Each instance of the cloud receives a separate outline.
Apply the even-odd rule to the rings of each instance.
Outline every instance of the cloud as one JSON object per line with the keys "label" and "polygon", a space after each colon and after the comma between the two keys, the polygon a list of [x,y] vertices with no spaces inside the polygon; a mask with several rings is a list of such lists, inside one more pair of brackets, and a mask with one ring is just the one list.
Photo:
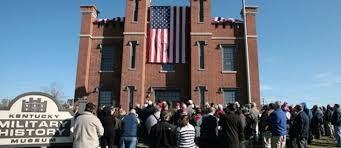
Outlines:
{"label": "cloud", "polygon": [[337,75],[331,72],[324,72],[322,73],[316,74],[314,77],[317,82],[316,82],[315,86],[321,87],[337,85],[341,84],[341,79],[340,75]]}
{"label": "cloud", "polygon": [[319,73],[314,76],[314,77],[318,79],[322,79],[327,78],[332,76],[334,74],[331,72],[321,72],[323,73]]}
{"label": "cloud", "polygon": [[273,90],[271,89],[274,89],[270,86],[265,84],[261,84],[260,87],[261,91]]}

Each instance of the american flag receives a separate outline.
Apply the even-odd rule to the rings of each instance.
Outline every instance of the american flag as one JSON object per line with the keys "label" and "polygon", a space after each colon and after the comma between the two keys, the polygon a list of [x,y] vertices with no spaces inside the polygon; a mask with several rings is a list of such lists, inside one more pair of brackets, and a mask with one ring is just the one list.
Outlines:
{"label": "american flag", "polygon": [[188,29],[186,22],[186,17],[189,13],[187,7],[173,6],[150,6],[150,17],[149,40],[149,63],[186,63],[186,37]]}

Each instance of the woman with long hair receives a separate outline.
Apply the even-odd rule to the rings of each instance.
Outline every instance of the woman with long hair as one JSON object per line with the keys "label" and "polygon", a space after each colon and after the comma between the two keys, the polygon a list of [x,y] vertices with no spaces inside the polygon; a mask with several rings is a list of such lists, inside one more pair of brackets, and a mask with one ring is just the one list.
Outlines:
{"label": "woman with long hair", "polygon": [[179,121],[179,125],[177,128],[177,147],[180,148],[195,148],[197,147],[194,141],[195,137],[195,128],[190,124],[189,123],[189,116],[186,114],[185,114],[181,116]]}

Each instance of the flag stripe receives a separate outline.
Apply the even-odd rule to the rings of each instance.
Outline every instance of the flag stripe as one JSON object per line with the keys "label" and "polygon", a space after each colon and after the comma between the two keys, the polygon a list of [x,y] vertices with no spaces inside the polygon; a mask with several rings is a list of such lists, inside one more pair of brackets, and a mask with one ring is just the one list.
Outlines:
{"label": "flag stripe", "polygon": [[186,20],[188,16],[188,11],[187,7],[167,6],[151,6],[149,36],[148,34],[149,44],[149,59],[148,57],[150,63],[186,63],[186,43],[188,39],[186,38],[188,30]]}
{"label": "flag stripe", "polygon": [[164,60],[162,59],[163,57],[164,40],[164,34],[163,29],[160,29],[160,42],[159,40],[160,44],[160,49],[159,50],[160,54],[159,52],[159,59],[161,59],[157,62],[160,63]]}
{"label": "flag stripe", "polygon": [[156,50],[157,48],[156,55],[156,62],[159,63],[160,61],[160,56],[161,50],[160,52],[161,46],[161,29],[157,29],[157,45]]}
{"label": "flag stripe", "polygon": [[169,31],[171,30],[168,29],[163,30],[165,31],[165,39],[167,43],[164,50],[165,54],[165,55],[164,58],[165,56],[163,63],[167,63],[169,59],[168,60],[169,50]]}
{"label": "flag stripe", "polygon": [[174,59],[173,58],[173,52],[174,48],[173,50],[174,44],[173,46],[174,36],[174,30],[173,32],[174,28],[174,7],[171,7],[170,14],[170,32],[169,30],[170,34],[169,49],[169,63],[173,63]]}
{"label": "flag stripe", "polygon": [[162,63],[168,62],[167,61],[167,57],[168,43],[168,29],[163,29],[163,34],[164,42],[163,47],[162,60],[163,58]]}

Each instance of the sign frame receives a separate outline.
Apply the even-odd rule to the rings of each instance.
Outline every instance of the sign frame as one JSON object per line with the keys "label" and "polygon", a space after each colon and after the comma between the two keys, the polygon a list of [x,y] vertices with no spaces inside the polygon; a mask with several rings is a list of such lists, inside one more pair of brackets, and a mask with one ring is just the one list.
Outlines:
{"label": "sign frame", "polygon": [[[40,103],[44,103],[46,104],[45,109],[31,111],[27,111],[30,115],[35,114],[45,115],[49,113],[57,115],[63,115],[65,116],[57,119],[57,116],[55,120],[49,120],[30,118],[29,119],[43,122],[54,121],[54,123],[62,124],[62,123],[70,127],[64,127],[56,126],[57,130],[60,128],[64,128],[69,131],[68,136],[65,136],[60,133],[59,137],[55,137],[55,135],[51,136],[47,136],[43,138],[59,138],[63,139],[64,138],[69,139],[68,142],[63,143],[59,141],[56,143],[49,143],[51,142],[46,143],[18,144],[13,144],[2,145],[0,142],[0,148],[3,147],[36,147],[57,146],[68,146],[72,147],[73,142],[73,134],[72,130],[75,121],[74,114],[71,110],[67,109],[63,109],[62,107],[57,100],[50,95],[42,92],[28,92],[19,95],[12,100],[10,102],[8,106],[0,108],[0,114],[10,114],[12,110],[10,109],[14,106],[12,105],[16,105],[18,106],[18,101],[23,100],[23,102],[19,102],[21,105],[22,110],[18,113],[24,114],[24,107],[25,97],[34,96],[40,96],[42,97],[35,100],[33,101],[42,101],[39,99],[43,98],[44,102],[40,102]],[[47,100],[50,100],[49,105],[55,104],[57,108],[58,112],[54,112],[52,113],[47,111]],[[15,118],[17,123],[14,126],[18,126],[19,122],[22,122],[27,121],[19,118]],[[2,126],[10,125],[9,123],[7,124],[3,122],[2,121]],[[0,140],[3,139],[10,139],[8,138],[4,138],[0,136]],[[1,117],[0,120],[6,120],[6,118]],[[33,136],[32,139],[37,138],[39,136]],[[15,130],[12,126],[13,126],[13,122],[10,129],[8,127],[9,131],[12,127]],[[68,117],[66,118],[64,120],[64,117]],[[28,101],[31,101],[31,97],[30,100]],[[16,114],[16,112],[13,113]],[[70,121],[70,123],[67,122]],[[51,122],[50,125],[52,125]]]}

